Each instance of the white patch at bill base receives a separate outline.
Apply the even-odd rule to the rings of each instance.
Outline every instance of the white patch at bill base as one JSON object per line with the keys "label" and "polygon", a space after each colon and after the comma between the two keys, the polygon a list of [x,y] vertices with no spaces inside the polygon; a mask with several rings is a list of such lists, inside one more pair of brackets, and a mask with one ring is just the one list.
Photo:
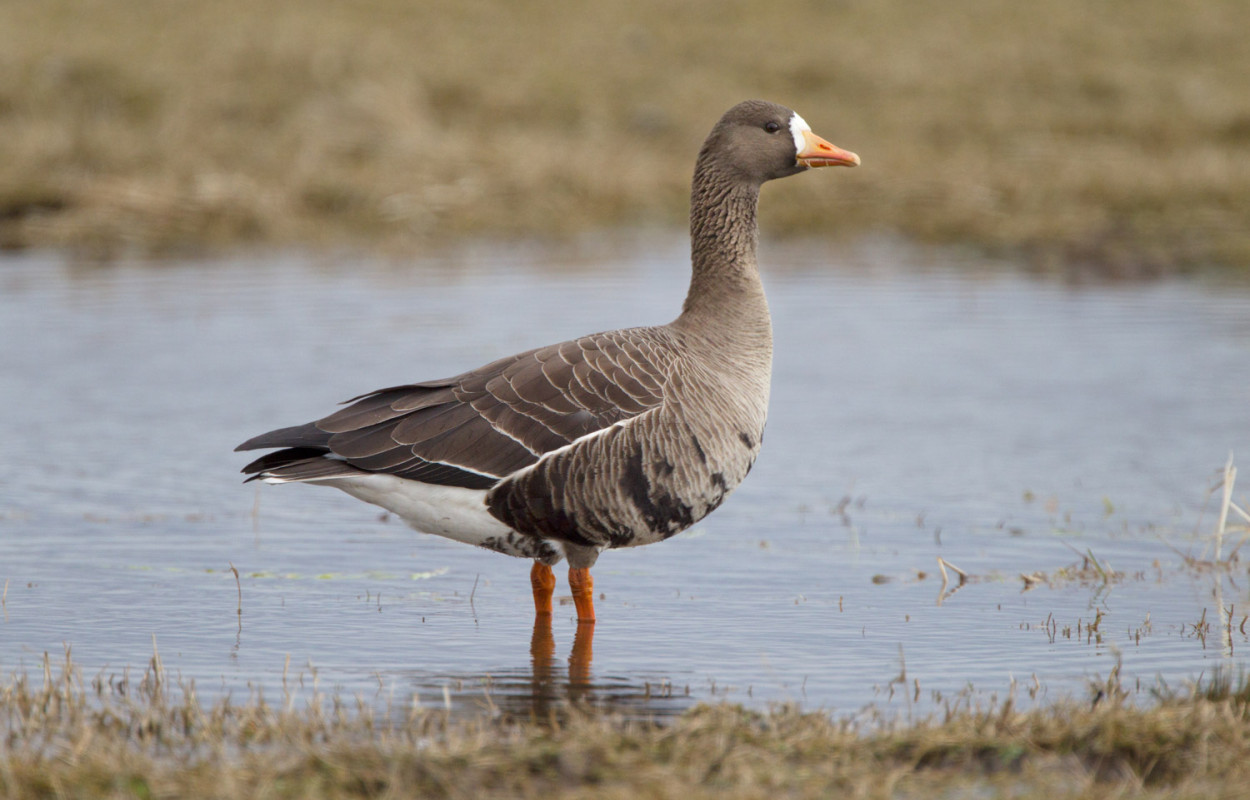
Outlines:
{"label": "white patch at bill base", "polygon": [[806,146],[803,134],[805,132],[810,132],[811,128],[799,114],[795,111],[790,120],[789,127],[795,142],[796,154],[802,152]]}

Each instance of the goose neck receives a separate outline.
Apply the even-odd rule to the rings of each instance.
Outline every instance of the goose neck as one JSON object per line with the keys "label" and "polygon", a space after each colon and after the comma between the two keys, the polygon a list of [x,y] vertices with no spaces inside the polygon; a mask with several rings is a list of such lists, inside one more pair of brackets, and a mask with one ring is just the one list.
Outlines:
{"label": "goose neck", "polygon": [[767,308],[756,260],[758,238],[757,213],[759,185],[727,180],[701,163],[692,185],[691,216],[692,279],[682,314],[683,318],[714,319],[718,321],[748,323],[761,315],[767,319]]}

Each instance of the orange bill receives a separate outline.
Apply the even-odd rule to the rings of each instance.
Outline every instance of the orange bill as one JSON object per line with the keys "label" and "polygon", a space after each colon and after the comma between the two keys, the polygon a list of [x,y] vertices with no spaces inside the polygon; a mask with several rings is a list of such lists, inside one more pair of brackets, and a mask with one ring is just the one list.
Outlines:
{"label": "orange bill", "polygon": [[809,131],[801,131],[805,146],[797,155],[798,164],[810,168],[832,166],[857,166],[861,163],[859,156],[852,152],[842,149]]}

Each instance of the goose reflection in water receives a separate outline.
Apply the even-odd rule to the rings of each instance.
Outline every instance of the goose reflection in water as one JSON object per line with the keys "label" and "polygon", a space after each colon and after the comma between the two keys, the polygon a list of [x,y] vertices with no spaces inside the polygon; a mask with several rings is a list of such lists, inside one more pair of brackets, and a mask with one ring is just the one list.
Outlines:
{"label": "goose reflection in water", "polygon": [[[470,674],[434,675],[427,673],[409,673],[408,681],[419,700],[426,701],[434,695],[452,715],[478,715],[484,712],[493,716],[537,720],[560,720],[580,710],[593,710],[631,718],[654,720],[678,715],[696,703],[686,686],[676,691],[670,677],[660,674],[596,674],[592,662],[596,625],[575,623],[571,645],[566,637],[568,629],[561,625],[553,626],[553,615],[540,615],[535,618],[530,641],[527,665]],[[566,647],[568,655],[564,660],[558,655]]]}
{"label": "goose reflection in water", "polygon": [[[552,615],[536,615],[531,641],[531,655],[533,695],[533,709],[536,715],[545,716],[551,701],[558,698],[558,673],[555,667],[556,646],[552,628]],[[585,699],[593,699],[593,685],[591,667],[595,625],[580,623],[576,627],[573,644],[568,659],[567,684],[569,700],[575,703]]]}

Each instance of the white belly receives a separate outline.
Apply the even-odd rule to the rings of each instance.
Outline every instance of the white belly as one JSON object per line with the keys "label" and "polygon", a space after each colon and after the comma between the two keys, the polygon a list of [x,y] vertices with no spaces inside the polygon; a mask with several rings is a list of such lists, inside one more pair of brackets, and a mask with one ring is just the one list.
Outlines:
{"label": "white belly", "polygon": [[372,473],[363,475],[332,479],[320,482],[336,487],[361,500],[381,507],[395,514],[416,530],[480,546],[488,540],[507,536],[512,530],[490,514],[484,502],[487,491],[429,484],[399,478],[388,474]]}

